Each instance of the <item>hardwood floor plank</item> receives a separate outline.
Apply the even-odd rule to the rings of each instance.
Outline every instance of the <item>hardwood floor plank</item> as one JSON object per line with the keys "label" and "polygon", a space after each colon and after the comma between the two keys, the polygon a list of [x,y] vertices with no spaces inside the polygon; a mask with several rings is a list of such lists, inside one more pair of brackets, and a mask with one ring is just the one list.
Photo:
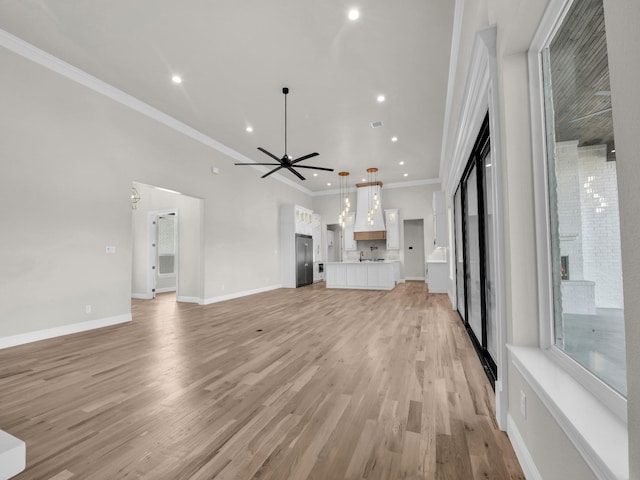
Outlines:
{"label": "hardwood floor plank", "polygon": [[117,479],[134,478],[158,480],[195,479],[248,479],[273,480],[304,479],[456,479],[524,479],[507,435],[496,428],[494,395],[473,348],[446,295],[428,293],[425,283],[411,281],[387,292],[325,289],[323,284],[267,292],[205,306],[175,302],[175,296],[163,294],[154,300],[132,300],[133,322],[0,350],[0,427],[27,442],[27,468],[17,480]]}

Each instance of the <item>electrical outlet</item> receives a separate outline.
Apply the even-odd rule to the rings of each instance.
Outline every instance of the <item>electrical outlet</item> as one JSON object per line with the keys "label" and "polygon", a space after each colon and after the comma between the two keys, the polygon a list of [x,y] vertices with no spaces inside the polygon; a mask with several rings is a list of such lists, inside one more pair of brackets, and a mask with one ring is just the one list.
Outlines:
{"label": "electrical outlet", "polygon": [[522,417],[526,419],[526,396],[524,392],[522,390],[520,393],[520,409]]}
{"label": "electrical outlet", "polygon": [[88,305],[85,305],[85,310],[86,314],[90,314],[92,310],[92,306],[90,304],[86,304]]}
{"label": "electrical outlet", "polygon": [[106,246],[106,250],[105,248],[107,254],[115,254],[116,252],[116,246]]}

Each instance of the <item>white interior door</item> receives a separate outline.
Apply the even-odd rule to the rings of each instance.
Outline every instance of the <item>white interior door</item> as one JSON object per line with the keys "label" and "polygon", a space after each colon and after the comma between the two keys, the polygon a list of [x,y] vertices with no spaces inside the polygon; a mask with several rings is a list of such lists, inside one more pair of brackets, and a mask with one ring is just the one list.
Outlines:
{"label": "white interior door", "polygon": [[415,219],[413,220],[404,220],[404,271],[406,280],[425,280],[425,256],[424,233],[424,224],[423,219]]}

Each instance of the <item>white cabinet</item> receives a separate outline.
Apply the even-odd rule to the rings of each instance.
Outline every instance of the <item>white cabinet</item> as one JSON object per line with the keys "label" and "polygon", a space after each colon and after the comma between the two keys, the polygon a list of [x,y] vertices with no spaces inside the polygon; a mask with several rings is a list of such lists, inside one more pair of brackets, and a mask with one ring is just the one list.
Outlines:
{"label": "white cabinet", "polygon": [[294,206],[295,224],[295,233],[300,234],[309,235],[313,235],[312,210],[307,209],[300,206],[296,205]]}
{"label": "white cabinet", "polygon": [[437,247],[448,247],[448,232],[447,223],[446,206],[445,191],[435,191],[433,194],[433,200],[432,205],[433,211],[434,233],[434,245]]}
{"label": "white cabinet", "polygon": [[399,226],[398,209],[385,209],[386,233],[386,246],[387,250],[400,250]]}
{"label": "white cabinet", "polygon": [[444,262],[427,262],[427,280],[429,293],[447,293],[448,289],[448,263]]}
{"label": "white cabinet", "polygon": [[347,251],[352,251],[357,250],[357,246],[356,241],[354,235],[354,214],[350,213],[345,217],[344,236],[344,249]]}
{"label": "white cabinet", "polygon": [[312,228],[313,250],[313,261],[316,262],[322,261],[321,239],[322,229],[321,216],[317,214],[312,214],[311,218]]}
{"label": "white cabinet", "polygon": [[393,261],[391,262],[329,262],[324,265],[327,273],[326,280],[326,288],[354,289],[385,290],[392,290],[400,280],[400,261]]}

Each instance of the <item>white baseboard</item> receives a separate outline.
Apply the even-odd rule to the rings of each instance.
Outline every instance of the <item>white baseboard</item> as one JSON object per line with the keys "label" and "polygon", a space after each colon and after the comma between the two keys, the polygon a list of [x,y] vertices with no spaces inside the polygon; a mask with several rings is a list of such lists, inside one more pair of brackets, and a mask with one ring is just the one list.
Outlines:
{"label": "white baseboard", "polygon": [[26,446],[25,442],[1,430],[0,431],[0,479],[8,479],[14,477],[25,469],[26,465]]}
{"label": "white baseboard", "polygon": [[177,296],[176,299],[177,302],[193,303],[202,304],[202,299],[198,297]]}
{"label": "white baseboard", "polygon": [[153,296],[145,293],[132,293],[131,296],[131,298],[135,299],[139,299],[148,300],[153,299]]}
{"label": "white baseboard", "polygon": [[11,336],[0,338],[0,349],[2,349],[57,337],[105,327],[122,323],[130,322],[133,319],[131,313],[100,319],[75,323]]}
{"label": "white baseboard", "polygon": [[167,287],[165,288],[160,288],[156,289],[156,293],[160,293],[177,292],[176,287]]}
{"label": "white baseboard", "polygon": [[508,413],[507,420],[507,433],[521,466],[526,479],[529,480],[543,480],[527,447],[512,416]]}
{"label": "white baseboard", "polygon": [[271,286],[264,287],[257,289],[244,291],[205,299],[200,304],[206,305],[219,302],[237,298],[270,291],[282,288],[282,285],[273,285]]}
{"label": "white baseboard", "polygon": [[423,276],[419,276],[411,277],[413,276],[409,276],[405,277],[406,282],[407,281],[426,281],[425,277]]}

